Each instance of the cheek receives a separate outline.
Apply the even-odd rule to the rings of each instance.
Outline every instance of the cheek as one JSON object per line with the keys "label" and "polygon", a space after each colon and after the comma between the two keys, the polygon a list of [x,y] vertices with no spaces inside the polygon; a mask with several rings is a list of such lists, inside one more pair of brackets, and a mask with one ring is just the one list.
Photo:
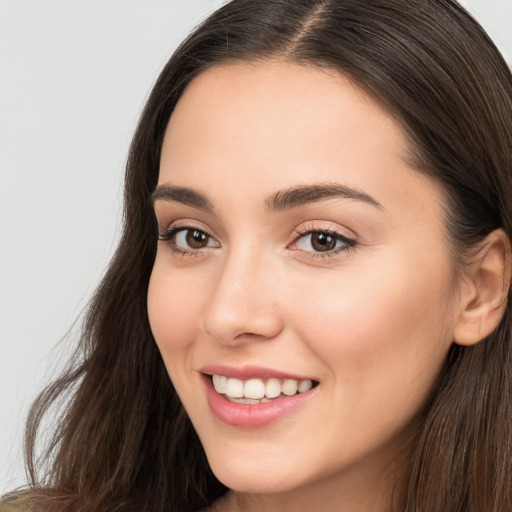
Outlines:
{"label": "cheek", "polygon": [[193,341],[193,337],[199,327],[200,312],[202,308],[200,300],[204,293],[200,293],[196,283],[192,282],[188,279],[181,283],[179,274],[173,276],[172,281],[168,274],[157,261],[153,270],[149,284],[147,302],[149,322],[155,340],[167,365],[166,355],[183,351]]}
{"label": "cheek", "polygon": [[346,272],[340,271],[338,275],[327,283],[315,282],[305,283],[304,291],[307,295],[296,293],[295,297],[308,297],[295,305],[297,319],[304,310],[310,311],[307,322],[302,324],[301,337],[308,340],[309,346],[324,363],[334,378],[358,387],[360,396],[367,389],[369,394],[377,381],[379,386],[399,389],[407,386],[427,388],[433,384],[451,343],[450,328],[447,324],[447,302],[446,276],[438,267],[425,265],[420,273],[417,266],[410,263],[418,260],[406,258],[399,261],[395,258],[386,259],[384,254],[379,260],[379,265],[364,267],[363,273],[354,268]]}
{"label": "cheek", "polygon": [[340,272],[339,277],[329,283],[305,283],[304,291],[308,292],[308,300],[296,304],[296,319],[308,304],[311,312],[307,322],[303,322],[298,337],[305,340],[324,371],[323,380],[329,401],[343,406],[330,411],[329,421],[333,426],[332,437],[339,436],[357,450],[363,451],[385,439],[390,439],[409,428],[426,401],[434,385],[452,341],[444,324],[446,299],[442,277],[437,270],[417,279],[415,269],[405,262],[401,264],[364,268],[364,278],[354,269],[350,272]]}

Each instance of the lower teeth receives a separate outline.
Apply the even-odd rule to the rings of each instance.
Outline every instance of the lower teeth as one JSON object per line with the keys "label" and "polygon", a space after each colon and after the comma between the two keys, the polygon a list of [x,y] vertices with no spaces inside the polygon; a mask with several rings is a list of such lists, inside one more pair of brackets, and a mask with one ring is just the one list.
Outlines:
{"label": "lower teeth", "polygon": [[273,400],[274,400],[285,397],[285,398],[290,396],[286,395],[281,394],[281,395],[275,398],[270,399],[265,397],[261,399],[253,399],[241,397],[242,398],[232,397],[231,397],[227,395],[223,395],[225,398],[232,402],[244,404],[256,404],[267,403]]}
{"label": "lower teeth", "polygon": [[226,395],[224,395],[229,401],[237,403],[246,404],[256,404],[265,403],[270,401],[270,399],[266,398],[259,399],[239,398],[230,397]]}

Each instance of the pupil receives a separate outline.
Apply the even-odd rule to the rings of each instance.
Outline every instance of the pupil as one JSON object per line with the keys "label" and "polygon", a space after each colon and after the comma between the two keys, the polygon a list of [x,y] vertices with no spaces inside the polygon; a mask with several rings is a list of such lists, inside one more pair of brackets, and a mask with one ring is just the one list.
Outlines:
{"label": "pupil", "polygon": [[186,236],[186,240],[188,245],[193,248],[202,248],[207,246],[208,240],[208,236],[200,231],[196,230],[189,230]]}
{"label": "pupil", "polygon": [[325,233],[315,233],[312,237],[312,244],[313,248],[317,251],[328,251],[334,249],[336,244],[336,240],[330,235]]}

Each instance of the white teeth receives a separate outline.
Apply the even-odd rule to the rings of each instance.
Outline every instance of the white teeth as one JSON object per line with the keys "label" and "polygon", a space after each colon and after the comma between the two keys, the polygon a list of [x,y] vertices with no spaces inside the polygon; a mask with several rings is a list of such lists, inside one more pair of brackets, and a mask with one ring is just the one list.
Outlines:
{"label": "white teeth", "polygon": [[218,375],[213,375],[212,378],[214,386],[217,392],[221,394],[225,394],[226,393],[227,381],[227,377]]}
{"label": "white teeth", "polygon": [[294,379],[285,379],[285,380],[282,386],[282,393],[288,396],[292,396],[296,394],[298,389],[298,381]]}
{"label": "white teeth", "polygon": [[233,378],[228,378],[226,388],[225,394],[231,397],[238,398],[243,397],[244,384],[241,380]]}
{"label": "white teeth", "polygon": [[268,401],[268,399],[276,398],[282,395],[288,396],[292,396],[298,393],[303,393],[311,389],[313,385],[312,380],[281,379],[271,378],[266,381],[256,378],[245,381],[220,375],[213,375],[212,379],[215,390],[220,394],[227,395],[228,398],[240,403],[260,403]]}
{"label": "white teeth", "polygon": [[244,387],[243,395],[245,398],[256,399],[262,399],[265,395],[265,385],[261,379],[251,379],[245,382]]}
{"label": "white teeth", "polygon": [[249,404],[256,404],[268,402],[269,400],[265,398],[261,399],[238,398],[229,397],[227,397],[230,401],[238,403]]}
{"label": "white teeth", "polygon": [[312,381],[310,380],[303,380],[305,381],[300,381],[298,385],[298,391],[299,393],[303,393],[307,391],[312,388]]}
{"label": "white teeth", "polygon": [[280,379],[272,378],[267,381],[265,388],[265,396],[268,398],[275,398],[281,395],[281,383]]}

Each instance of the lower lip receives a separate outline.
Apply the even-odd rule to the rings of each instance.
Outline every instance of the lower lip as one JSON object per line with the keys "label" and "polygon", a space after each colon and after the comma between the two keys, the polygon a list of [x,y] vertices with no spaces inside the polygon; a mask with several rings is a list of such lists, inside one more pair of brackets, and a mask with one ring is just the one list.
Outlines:
{"label": "lower lip", "polygon": [[313,388],[306,392],[288,397],[284,397],[272,399],[268,402],[256,404],[243,404],[229,401],[226,397],[216,392],[209,376],[204,376],[207,398],[209,406],[214,415],[222,422],[231,426],[250,429],[265,426],[278,421],[283,418],[291,414],[303,405],[313,394],[318,387]]}

